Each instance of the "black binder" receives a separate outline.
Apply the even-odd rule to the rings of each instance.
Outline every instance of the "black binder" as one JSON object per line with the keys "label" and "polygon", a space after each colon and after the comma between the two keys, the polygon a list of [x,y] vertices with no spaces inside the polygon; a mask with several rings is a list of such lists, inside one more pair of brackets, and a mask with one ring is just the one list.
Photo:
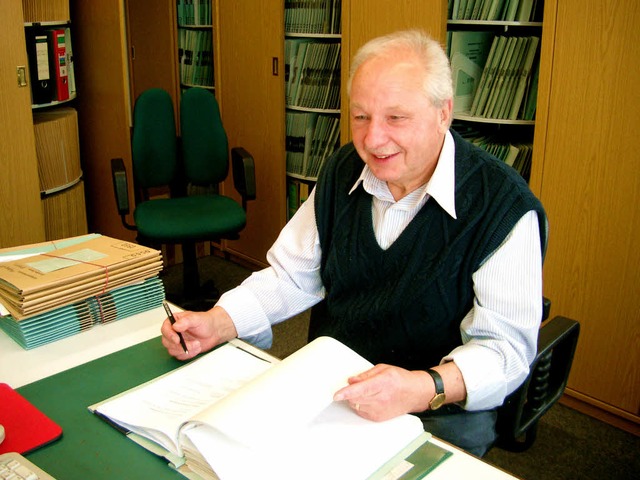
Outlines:
{"label": "black binder", "polygon": [[37,26],[30,26],[25,28],[25,33],[29,63],[32,98],[32,105],[52,103],[56,98],[56,68],[53,47],[47,29]]}

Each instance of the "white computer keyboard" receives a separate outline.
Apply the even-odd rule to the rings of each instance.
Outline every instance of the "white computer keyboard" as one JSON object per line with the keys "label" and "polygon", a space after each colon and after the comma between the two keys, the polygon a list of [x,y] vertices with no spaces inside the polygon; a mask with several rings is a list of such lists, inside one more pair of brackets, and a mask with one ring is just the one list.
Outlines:
{"label": "white computer keyboard", "polygon": [[56,480],[51,476],[20,454],[15,452],[10,452],[0,455],[0,479],[10,478],[12,480]]}

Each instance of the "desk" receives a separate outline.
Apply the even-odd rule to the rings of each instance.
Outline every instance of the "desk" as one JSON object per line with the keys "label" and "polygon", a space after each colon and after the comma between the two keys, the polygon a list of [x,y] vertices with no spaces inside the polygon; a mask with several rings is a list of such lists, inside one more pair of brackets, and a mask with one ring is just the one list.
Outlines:
{"label": "desk", "polygon": [[[55,374],[149,339],[159,336],[162,322],[167,316],[162,306],[149,311],[107,324],[101,324],[81,333],[26,351],[0,329],[0,382],[6,383],[15,388]],[[177,312],[180,308],[172,306]]]}
{"label": "desk", "polygon": [[[113,324],[100,326],[64,340],[29,351],[15,351],[8,342],[13,342],[0,331],[0,380],[18,388],[19,392],[63,428],[63,438],[30,454],[29,459],[59,480],[78,478],[175,479],[185,480],[183,476],[169,468],[165,461],[125,438],[122,434],[88,411],[88,406],[152,379],[183,364],[168,355],[158,336],[160,321],[165,317],[161,308]],[[434,438],[433,442],[453,451],[453,455],[429,474],[428,480],[446,480],[462,478],[509,480],[514,477]],[[73,357],[65,360],[56,357],[64,355]],[[14,371],[18,365],[22,366],[19,373]]]}

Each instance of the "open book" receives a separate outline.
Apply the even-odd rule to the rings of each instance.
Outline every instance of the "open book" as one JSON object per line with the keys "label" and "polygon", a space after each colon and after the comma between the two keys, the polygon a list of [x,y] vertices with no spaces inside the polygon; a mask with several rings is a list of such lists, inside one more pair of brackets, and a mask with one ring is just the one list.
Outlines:
{"label": "open book", "polygon": [[347,384],[348,377],[368,369],[373,365],[335,339],[320,337],[282,361],[239,341],[232,341],[176,370],[134,389],[90,407],[91,411],[125,429],[149,440],[170,452],[168,458],[185,459],[188,469],[203,478],[238,479],[256,478],[267,479],[366,479],[375,474],[409,445],[423,444],[427,436],[418,417],[407,414],[381,423],[360,418],[346,403],[332,401],[334,393]]}

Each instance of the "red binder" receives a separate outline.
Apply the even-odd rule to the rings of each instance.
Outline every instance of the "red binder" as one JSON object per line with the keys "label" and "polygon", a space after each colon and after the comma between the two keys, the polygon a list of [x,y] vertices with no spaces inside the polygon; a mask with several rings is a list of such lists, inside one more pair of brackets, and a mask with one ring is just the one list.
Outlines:
{"label": "red binder", "polygon": [[52,40],[55,63],[56,84],[57,98],[58,101],[63,101],[69,99],[68,72],[66,50],[65,29],[57,29],[52,31]]}
{"label": "red binder", "polygon": [[23,454],[27,453],[58,439],[62,436],[62,428],[53,421],[17,392],[5,383],[0,383],[0,423],[5,427],[5,439],[0,445],[0,454],[8,452],[17,452]]}

